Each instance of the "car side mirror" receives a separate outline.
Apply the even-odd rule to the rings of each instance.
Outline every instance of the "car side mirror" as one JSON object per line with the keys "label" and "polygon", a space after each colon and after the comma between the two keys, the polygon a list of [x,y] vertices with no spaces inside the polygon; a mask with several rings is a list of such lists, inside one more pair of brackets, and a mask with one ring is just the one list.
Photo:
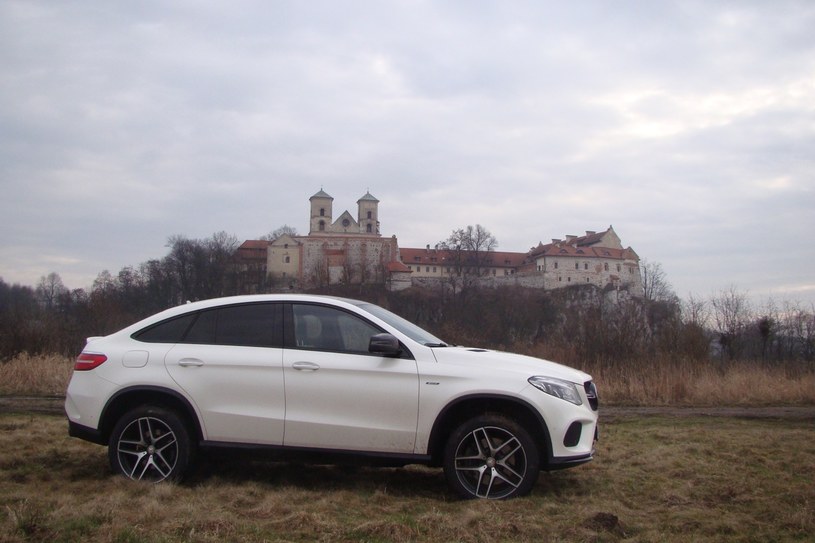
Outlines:
{"label": "car side mirror", "polygon": [[370,338],[368,351],[373,354],[390,357],[396,357],[400,355],[402,351],[399,341],[395,336],[387,333],[381,333],[374,335]]}

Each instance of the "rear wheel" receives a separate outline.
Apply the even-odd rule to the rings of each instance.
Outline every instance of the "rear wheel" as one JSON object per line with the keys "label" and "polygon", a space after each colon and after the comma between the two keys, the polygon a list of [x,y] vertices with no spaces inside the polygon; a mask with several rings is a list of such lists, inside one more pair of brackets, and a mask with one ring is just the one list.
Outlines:
{"label": "rear wheel", "polygon": [[536,482],[539,471],[539,454],[536,446],[528,431],[514,421],[499,415],[485,415],[471,419],[458,427],[449,437],[444,454],[444,468],[447,479],[452,488],[465,498],[505,499],[527,494]]}
{"label": "rear wheel", "polygon": [[109,440],[108,451],[109,460],[113,470],[131,479],[152,482],[159,482],[165,480],[180,481],[192,462],[193,448],[187,428],[179,416],[173,411],[164,408],[151,406],[142,406],[125,414],[116,424]]}

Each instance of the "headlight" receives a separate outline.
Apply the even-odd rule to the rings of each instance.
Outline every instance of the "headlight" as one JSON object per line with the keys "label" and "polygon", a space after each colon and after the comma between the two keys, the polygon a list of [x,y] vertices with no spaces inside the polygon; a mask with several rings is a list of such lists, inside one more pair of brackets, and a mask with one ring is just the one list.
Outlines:
{"label": "headlight", "polygon": [[578,392],[575,384],[568,381],[550,377],[540,376],[533,376],[528,379],[528,382],[540,390],[548,394],[577,405],[582,405],[582,400]]}

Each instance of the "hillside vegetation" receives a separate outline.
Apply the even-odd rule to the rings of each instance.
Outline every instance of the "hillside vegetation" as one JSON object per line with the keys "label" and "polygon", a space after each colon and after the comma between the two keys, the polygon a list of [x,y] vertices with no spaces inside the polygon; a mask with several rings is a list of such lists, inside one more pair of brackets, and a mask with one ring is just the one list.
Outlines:
{"label": "hillside vegetation", "polygon": [[[643,263],[645,297],[628,297],[626,293],[584,285],[549,291],[516,287],[483,288],[476,281],[391,292],[382,285],[334,285],[317,293],[368,300],[387,308],[424,327],[449,343],[510,351],[555,360],[592,373],[606,402],[641,405],[668,404],[710,405],[815,403],[815,308],[792,302],[767,302],[761,308],[750,305],[747,295],[733,287],[704,299],[692,296],[683,301],[673,294],[659,266]],[[171,237],[169,255],[117,273],[101,272],[90,289],[67,290],[56,273],[43,278],[35,288],[0,283],[0,394],[61,393],[70,372],[71,360],[80,352],[87,336],[108,334],[151,314],[189,300],[244,293],[269,284],[249,282],[228,263],[235,241],[221,232],[208,241]]]}

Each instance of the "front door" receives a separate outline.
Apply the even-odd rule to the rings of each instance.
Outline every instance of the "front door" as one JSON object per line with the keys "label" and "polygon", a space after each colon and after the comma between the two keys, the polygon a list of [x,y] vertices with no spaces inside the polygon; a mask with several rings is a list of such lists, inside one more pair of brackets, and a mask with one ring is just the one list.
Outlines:
{"label": "front door", "polygon": [[283,361],[286,392],[286,416],[284,445],[291,446],[402,453],[412,453],[415,445],[418,403],[418,374],[415,359],[388,358],[368,353],[368,343],[371,336],[383,331],[358,315],[330,306],[303,303],[291,305],[294,331],[294,344],[284,350]]}

